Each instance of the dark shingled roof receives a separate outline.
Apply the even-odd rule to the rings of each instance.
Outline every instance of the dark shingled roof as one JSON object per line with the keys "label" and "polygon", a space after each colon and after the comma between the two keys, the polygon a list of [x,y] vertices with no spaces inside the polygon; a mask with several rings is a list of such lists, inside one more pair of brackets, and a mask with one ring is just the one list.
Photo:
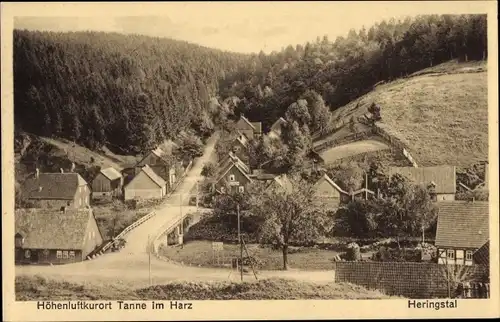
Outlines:
{"label": "dark shingled roof", "polygon": [[435,244],[438,247],[467,248],[478,248],[484,245],[485,242],[489,240],[489,206],[488,202],[468,202],[454,201],[452,202],[441,202],[437,204],[438,208],[438,219]]}
{"label": "dark shingled roof", "polygon": [[38,249],[59,249],[78,250],[83,248],[85,235],[90,220],[95,220],[91,209],[67,210],[64,213],[56,210],[40,209],[20,209],[15,211],[15,234],[20,234],[24,239],[23,248]]}
{"label": "dark shingled roof", "polygon": [[436,166],[434,167],[424,167],[420,168],[408,167],[393,167],[389,169],[389,177],[397,173],[398,173],[412,180],[417,184],[422,185],[428,185],[432,182],[436,183],[435,192],[439,194],[452,194],[456,193],[456,171],[455,166]]}
{"label": "dark shingled roof", "polygon": [[72,200],[79,186],[85,185],[88,183],[77,173],[40,173],[37,179],[35,174],[28,178],[23,185],[23,192],[29,199],[53,199]]}
{"label": "dark shingled roof", "polygon": [[479,248],[473,255],[474,262],[477,264],[482,264],[489,265],[489,257],[490,259],[489,252],[489,241],[487,241],[484,245]]}

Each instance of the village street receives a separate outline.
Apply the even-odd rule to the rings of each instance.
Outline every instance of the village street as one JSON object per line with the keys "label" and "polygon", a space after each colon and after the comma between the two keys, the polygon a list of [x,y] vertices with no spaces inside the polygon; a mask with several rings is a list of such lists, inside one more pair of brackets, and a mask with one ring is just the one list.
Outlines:
{"label": "village street", "polygon": [[[166,200],[162,208],[157,210],[155,216],[133,230],[125,236],[127,243],[120,251],[103,255],[94,259],[72,264],[49,266],[16,266],[16,275],[39,275],[47,277],[58,278],[75,282],[87,282],[101,284],[123,284],[135,287],[148,286],[150,266],[151,270],[152,284],[158,284],[178,280],[193,281],[230,280],[237,281],[241,278],[238,272],[225,269],[190,267],[164,260],[148,254],[148,240],[161,233],[163,229],[170,226],[180,218],[181,212],[185,214],[194,212],[196,207],[188,206],[189,199],[188,194],[195,186],[197,181],[201,179],[201,171],[205,162],[209,160],[213,152],[217,138],[216,133],[209,141],[205,149],[203,156],[197,159],[194,165],[178,188],[176,192]],[[259,271],[259,278],[274,277],[283,277],[324,283],[333,281],[333,271],[317,272],[312,272],[289,270],[291,271]],[[245,274],[244,280],[249,281],[254,279],[253,275]],[[182,195],[182,208],[180,204],[180,195]]]}

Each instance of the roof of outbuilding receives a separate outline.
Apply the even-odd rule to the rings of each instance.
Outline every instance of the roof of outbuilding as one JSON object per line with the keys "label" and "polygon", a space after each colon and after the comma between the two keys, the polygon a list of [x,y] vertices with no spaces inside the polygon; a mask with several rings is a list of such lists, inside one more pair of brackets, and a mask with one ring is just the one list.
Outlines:
{"label": "roof of outbuilding", "polygon": [[319,178],[315,185],[318,185],[321,181],[325,181],[327,182],[333,187],[341,193],[347,194],[349,194],[340,187],[325,173],[320,179]]}
{"label": "roof of outbuilding", "polygon": [[86,231],[90,220],[95,220],[91,209],[67,210],[63,212],[57,210],[39,209],[19,209],[15,211],[15,233],[21,235],[24,239],[23,248],[36,249],[58,249],[79,250],[83,248]]}
{"label": "roof of outbuilding", "polygon": [[470,248],[480,248],[485,242],[489,240],[489,202],[483,202],[444,201],[437,203],[438,211],[438,219],[435,243],[437,247]]}
{"label": "roof of outbuilding", "polygon": [[436,183],[435,192],[439,194],[444,193],[452,194],[456,193],[456,166],[440,166],[416,168],[412,167],[393,167],[389,169],[389,175],[391,176],[398,173],[406,177],[420,185],[427,185],[432,182]]}
{"label": "roof of outbuilding", "polygon": [[29,199],[52,199],[71,200],[73,199],[78,188],[83,185],[87,185],[87,182],[77,173],[70,172],[66,173],[39,173],[38,178],[34,174],[26,180],[23,185],[23,191]]}
{"label": "roof of outbuilding", "polygon": [[101,169],[100,172],[101,173],[107,178],[112,181],[115,180],[116,180],[122,177],[122,174],[118,171],[112,167],[108,167],[110,168]]}

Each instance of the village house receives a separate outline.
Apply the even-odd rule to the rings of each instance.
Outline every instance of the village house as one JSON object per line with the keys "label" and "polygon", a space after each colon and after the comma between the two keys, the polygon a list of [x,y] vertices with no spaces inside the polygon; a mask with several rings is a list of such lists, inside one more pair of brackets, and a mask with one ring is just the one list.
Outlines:
{"label": "village house", "polygon": [[50,208],[59,210],[63,208],[74,209],[90,207],[90,196],[91,192],[87,183],[78,173],[72,172],[65,173],[61,168],[61,173],[41,173],[37,167],[34,174],[27,179],[22,186],[22,193],[28,201],[37,203],[35,207],[46,208]]}
{"label": "village house", "polygon": [[314,185],[313,187],[315,190],[315,197],[317,201],[326,204],[331,207],[337,208],[343,203],[348,202],[349,198],[349,194],[340,187],[325,173]]}
{"label": "village house", "polygon": [[291,182],[286,174],[282,174],[280,175],[274,176],[271,180],[267,180],[268,184],[267,188],[270,189],[283,189],[286,193],[290,193],[293,192],[293,187],[292,182]]}
{"label": "village house", "polygon": [[238,131],[236,136],[231,145],[231,152],[241,160],[245,162],[246,163],[248,163],[249,159],[248,146],[249,142],[247,137],[242,133]]}
{"label": "village house", "polygon": [[262,127],[261,122],[251,122],[243,115],[242,114],[240,118],[238,121],[235,126],[236,129],[243,134],[249,139],[257,138],[261,136],[262,134]]}
{"label": "village house", "polygon": [[214,177],[216,178],[213,184],[214,190],[220,193],[230,193],[237,192],[244,193],[246,186],[253,180],[249,177],[250,169],[242,162],[237,157],[230,155],[221,165],[219,169],[218,174]]}
{"label": "village house", "polygon": [[167,182],[157,175],[150,166],[144,165],[139,172],[124,188],[124,200],[151,199],[161,199],[166,195],[167,191]]}
{"label": "village house", "polygon": [[274,122],[269,131],[268,136],[273,138],[277,138],[281,137],[282,132],[283,128],[287,123],[287,122],[284,118],[280,117],[277,121]]}
{"label": "village house", "polygon": [[443,201],[451,201],[455,200],[456,188],[456,166],[436,166],[434,167],[424,167],[420,168],[408,167],[393,167],[389,169],[388,175],[391,176],[397,173],[411,180],[416,184],[431,188],[433,199],[438,202]]}
{"label": "village house", "polygon": [[121,173],[115,169],[111,167],[102,169],[100,171],[93,180],[91,184],[92,190],[92,196],[94,199],[111,198],[121,197],[122,195],[123,183],[124,179]]}
{"label": "village house", "polygon": [[63,264],[82,261],[99,246],[103,243],[103,239],[98,227],[93,213],[91,209],[74,209],[61,211],[57,210],[39,209],[18,209],[15,213],[15,264]]}
{"label": "village house", "polygon": [[438,218],[436,234],[435,245],[438,250],[437,258],[439,264],[450,264],[469,265],[476,264],[474,254],[486,244],[489,240],[489,206],[488,202],[472,202],[453,201],[449,202],[441,202],[438,206]]}
{"label": "village house", "polygon": [[134,176],[138,174],[145,165],[147,165],[159,176],[167,183],[166,188],[167,188],[167,192],[171,191],[177,181],[178,174],[177,172],[177,168],[182,168],[181,164],[172,155],[172,151],[176,144],[172,142],[172,144],[168,145],[170,148],[165,150],[165,149],[159,147],[155,149],[150,151],[137,163],[135,167]]}

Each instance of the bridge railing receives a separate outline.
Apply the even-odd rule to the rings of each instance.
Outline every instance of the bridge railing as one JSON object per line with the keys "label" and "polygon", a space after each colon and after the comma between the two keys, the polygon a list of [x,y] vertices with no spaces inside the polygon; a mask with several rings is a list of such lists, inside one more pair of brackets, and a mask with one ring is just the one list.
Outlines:
{"label": "bridge railing", "polygon": [[[156,215],[156,211],[154,210],[146,215],[140,218],[136,221],[122,230],[119,234],[109,241],[100,249],[96,255],[99,256],[101,255],[109,249],[117,239],[123,238],[126,234],[151,218]],[[166,198],[170,197],[176,190],[182,182],[187,175],[187,174],[192,167],[194,161],[190,161],[179,180],[175,184],[172,190],[167,194]],[[90,259],[90,256],[87,256],[87,259]]]}

